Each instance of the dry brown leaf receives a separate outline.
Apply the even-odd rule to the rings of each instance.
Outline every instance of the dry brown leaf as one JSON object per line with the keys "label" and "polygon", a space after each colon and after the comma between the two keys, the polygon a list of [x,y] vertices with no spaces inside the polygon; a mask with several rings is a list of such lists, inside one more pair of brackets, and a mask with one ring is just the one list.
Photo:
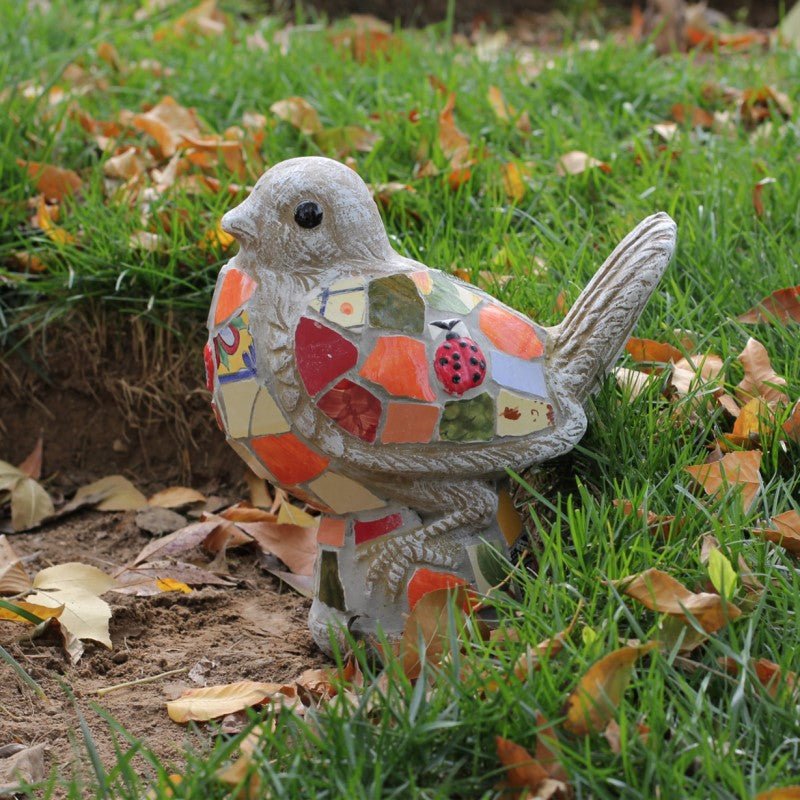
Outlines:
{"label": "dry brown leaf", "polygon": [[535,760],[525,748],[503,737],[496,736],[495,741],[498,760],[506,769],[503,782],[504,787],[516,789],[526,789],[533,793],[537,793],[540,786],[549,776],[544,767]]}
{"label": "dry brown leaf", "polygon": [[64,169],[53,165],[17,159],[17,164],[25,169],[33,182],[38,193],[42,194],[46,200],[59,202],[67,196],[82,189],[82,181],[78,174],[70,169]]}
{"label": "dry brown leaf", "polygon": [[40,257],[35,254],[23,251],[12,251],[10,255],[16,265],[23,270],[32,273],[40,273],[44,272],[48,269],[47,265]]}
{"label": "dry brown leaf", "polygon": [[207,585],[223,587],[235,586],[235,581],[198,566],[180,561],[162,560],[143,563],[137,566],[124,567],[114,574],[116,584],[113,590],[115,593],[139,596],[152,596],[162,593],[158,581],[174,581],[190,587]]}
{"label": "dry brown leaf", "polygon": [[693,127],[711,128],[714,124],[714,114],[699,107],[677,103],[672,106],[671,113],[673,119],[678,123],[683,124],[687,122]]}
{"label": "dry brown leaf", "polygon": [[669,344],[655,341],[650,339],[631,337],[626,344],[625,349],[634,361],[649,363],[678,363],[683,357],[681,351]]}
{"label": "dry brown leaf", "polygon": [[621,367],[614,368],[614,376],[620,389],[632,399],[634,399],[644,392],[650,382],[658,378],[652,374]]}
{"label": "dry brown leaf", "polygon": [[663,536],[666,540],[679,531],[683,525],[683,520],[676,521],[674,515],[658,515],[648,509],[647,514],[641,507],[634,507],[632,502],[628,500],[613,500],[613,506],[621,508],[624,516],[631,516],[635,514],[638,518],[642,519],[646,517],[646,522],[649,534]]}
{"label": "dry brown leaf", "polygon": [[753,800],[800,800],[800,785],[790,785],[790,786],[775,788],[759,793]]}
{"label": "dry brown leaf", "polygon": [[185,553],[202,545],[215,530],[225,524],[232,526],[230,522],[216,517],[212,519],[196,522],[150,542],[142,549],[133,562],[135,564],[140,564],[149,560],[171,557]]}
{"label": "dry brown leaf", "polygon": [[760,180],[754,185],[752,193],[752,199],[754,210],[757,216],[761,218],[765,215],[765,209],[763,203],[762,195],[764,186],[776,183],[776,179],[771,177],[765,177]]}
{"label": "dry brown leaf", "polygon": [[473,163],[469,156],[470,146],[469,138],[458,128],[455,122],[454,113],[456,94],[452,91],[448,97],[445,105],[439,115],[439,120],[438,140],[441,151],[447,157],[452,173],[459,175],[463,172],[469,172],[465,169]]}
{"label": "dry brown leaf", "polygon": [[32,587],[32,583],[24,567],[20,558],[5,535],[0,535],[0,595],[16,595],[26,592]]}
{"label": "dry brown leaf", "polygon": [[179,592],[187,594],[191,593],[192,589],[187,584],[172,577],[159,577],[155,579],[155,586],[162,592]]}
{"label": "dry brown leaf", "polygon": [[54,507],[51,499],[47,492],[38,482],[26,476],[22,476],[10,487],[11,505],[11,526],[13,531],[18,532],[33,529],[54,514]]}
{"label": "dry brown leaf", "polygon": [[556,167],[556,173],[560,176],[573,175],[580,174],[592,168],[597,168],[606,173],[611,173],[611,168],[608,164],[597,159],[581,151],[570,151],[559,158]]}
{"label": "dry brown leaf", "polygon": [[278,557],[296,575],[311,575],[316,557],[316,525],[311,527],[303,527],[296,525],[282,525],[271,521],[248,522],[236,522],[237,527],[252,537],[261,549]]}
{"label": "dry brown leaf", "polygon": [[103,164],[103,173],[108,177],[124,180],[128,180],[139,177],[144,174],[146,166],[144,159],[140,155],[138,148],[134,147],[130,147],[122,152],[107,159]]}
{"label": "dry brown leaf", "polygon": [[248,468],[246,468],[245,477],[252,505],[260,508],[269,509],[272,504],[272,499],[266,481],[262,478],[258,476]]}
{"label": "dry brown leaf", "polygon": [[610,720],[614,716],[631,677],[634,664],[641,656],[657,647],[659,643],[653,642],[645,645],[622,647],[605,656],[591,666],[580,680],[576,688],[567,700],[566,717],[563,728],[576,735],[586,735],[603,731]]}
{"label": "dry brown leaf", "polygon": [[720,461],[684,468],[710,496],[734,486],[742,486],[741,499],[744,511],[748,512],[753,506],[762,485],[761,475],[759,471],[762,455],[761,451],[746,451],[726,454]]}
{"label": "dry brown leaf", "polygon": [[97,510],[113,511],[137,510],[147,505],[147,498],[127,479],[121,475],[111,475],[89,484],[78,489],[73,499],[73,503],[91,495],[103,494],[103,498],[96,506]]}
{"label": "dry brown leaf", "polygon": [[379,140],[380,136],[362,127],[351,125],[321,130],[314,134],[314,140],[323,152],[329,153],[341,160],[355,152],[369,153]]}
{"label": "dry brown leaf", "polygon": [[800,400],[794,406],[782,428],[786,438],[800,445]]}
{"label": "dry brown leaf", "polygon": [[718,377],[722,370],[723,364],[721,357],[713,354],[697,354],[682,358],[673,365],[670,382],[680,397],[695,393],[712,392],[717,392]]}
{"label": "dry brown leaf", "polygon": [[165,96],[158,104],[145,113],[135,115],[132,119],[133,126],[146,132],[155,139],[163,156],[169,158],[175,154],[184,137],[190,137],[201,138],[202,136],[197,118],[193,110],[180,105],[170,96]]}
{"label": "dry brown leaf", "polygon": [[202,0],[198,5],[190,9],[177,18],[172,24],[170,28],[163,28],[156,31],[153,38],[158,42],[170,33],[175,36],[182,37],[190,33],[198,34],[204,36],[218,36],[224,33],[228,24],[228,16],[218,8],[216,0]]}
{"label": "dry brown leaf", "polygon": [[198,491],[189,487],[173,486],[162,490],[152,495],[147,501],[147,505],[171,509],[201,502],[206,502],[206,497]]}
{"label": "dry brown leaf", "polygon": [[43,453],[43,436],[40,435],[32,451],[18,466],[19,470],[30,478],[37,481],[41,478]]}
{"label": "dry brown leaf", "polygon": [[[755,673],[758,680],[765,688],[772,698],[776,698],[784,688],[794,691],[798,686],[798,675],[792,671],[784,672],[778,664],[769,660],[763,659],[751,659],[749,663],[750,667]],[[731,657],[721,657],[717,661],[723,669],[730,674],[737,676],[740,671],[740,664]]]}
{"label": "dry brown leaf", "polygon": [[[45,752],[47,745],[43,742],[31,747],[27,747],[20,745],[19,749],[0,759],[0,797],[17,797],[29,793],[28,786],[44,781],[47,776],[47,769],[45,765]],[[22,784],[27,784],[24,789]]]}
{"label": "dry brown leaf", "polygon": [[743,403],[752,397],[761,397],[768,403],[788,402],[789,398],[783,389],[787,384],[784,378],[777,375],[771,365],[769,356],[764,345],[751,337],[742,352],[738,357],[744,368],[745,375],[742,381],[737,385],[737,394]]}
{"label": "dry brown leaf", "polygon": [[323,132],[323,127],[316,109],[302,97],[293,96],[273,103],[270,107],[270,111],[280,119],[287,122],[305,134],[310,135],[315,135]]}
{"label": "dry brown leaf", "polygon": [[738,317],[738,321],[751,324],[760,323],[778,323],[785,324],[789,322],[800,322],[800,285],[777,290],[763,299],[751,309]]}
{"label": "dry brown leaf", "polygon": [[761,538],[779,545],[795,556],[800,556],[800,514],[794,509],[774,517],[770,521],[776,527],[764,529],[754,529],[753,534]]}
{"label": "dry brown leaf", "polygon": [[641,573],[613,582],[623,593],[635,599],[649,609],[658,613],[664,613],[677,618],[688,624],[691,616],[708,633],[714,632],[741,615],[741,611],[734,605],[715,593],[694,593],[668,574],[657,569],[652,568]]}
{"label": "dry brown leaf", "polygon": [[189,690],[176,700],[167,703],[167,710],[171,719],[178,723],[187,723],[191,721],[206,721],[217,718],[276,700],[283,702],[280,698],[296,699],[297,695],[295,687],[290,685],[249,681],[242,681],[232,684],[212,686]]}

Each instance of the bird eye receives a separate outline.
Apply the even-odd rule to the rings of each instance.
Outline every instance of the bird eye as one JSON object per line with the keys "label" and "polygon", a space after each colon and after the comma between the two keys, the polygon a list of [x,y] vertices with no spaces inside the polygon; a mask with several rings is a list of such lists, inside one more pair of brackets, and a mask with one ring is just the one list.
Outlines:
{"label": "bird eye", "polygon": [[302,228],[311,229],[316,227],[322,222],[323,212],[319,204],[313,201],[303,201],[296,207],[294,215],[295,222]]}

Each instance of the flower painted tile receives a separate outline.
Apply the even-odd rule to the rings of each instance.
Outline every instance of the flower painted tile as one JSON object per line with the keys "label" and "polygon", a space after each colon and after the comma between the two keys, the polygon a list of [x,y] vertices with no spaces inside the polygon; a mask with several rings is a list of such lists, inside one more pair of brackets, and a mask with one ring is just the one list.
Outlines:
{"label": "flower painted tile", "polygon": [[222,402],[220,408],[228,434],[231,438],[240,439],[248,437],[250,433],[250,421],[254,403],[260,387],[253,379],[221,384],[219,395]]}
{"label": "flower painted tile", "polygon": [[479,321],[482,332],[500,351],[519,358],[527,360],[541,356],[544,352],[544,348],[534,328],[530,323],[506,309],[494,304],[488,303],[481,308],[479,314]]}
{"label": "flower painted tile", "polygon": [[475,397],[467,400],[452,401],[445,403],[441,421],[439,427],[439,432],[441,440],[466,442],[473,441],[487,441],[493,438],[495,425],[495,407],[494,402],[488,393],[483,393]]}
{"label": "flower painted tile", "polygon": [[489,357],[491,364],[491,376],[496,383],[503,387],[543,398],[548,396],[543,367],[540,362],[533,362],[513,357],[497,351],[489,351]]}
{"label": "flower painted tile", "polygon": [[308,393],[313,396],[356,364],[359,353],[354,345],[334,330],[308,317],[302,317],[295,331],[295,357],[298,370]]}
{"label": "flower painted tile", "polygon": [[378,339],[360,371],[361,376],[382,386],[392,395],[411,398],[430,402],[436,398],[429,382],[428,365],[424,343],[406,336],[385,336]]}
{"label": "flower painted tile", "polygon": [[360,278],[351,277],[338,280],[322,291],[309,305],[326,319],[341,327],[351,328],[363,325],[365,320],[366,302],[365,281]]}
{"label": "flower painted tile", "polygon": [[378,519],[370,521],[356,521],[354,524],[354,531],[355,545],[359,545],[394,531],[401,527],[403,521],[401,513],[394,513]]}
{"label": "flower painted tile", "polygon": [[319,600],[325,604],[342,612],[346,611],[345,594],[344,587],[340,578],[338,562],[338,554],[334,551],[323,549],[320,553],[319,584],[317,594]]}
{"label": "flower painted tile", "polygon": [[214,338],[218,380],[222,383],[254,378],[256,374],[256,365],[255,346],[248,325],[248,314],[244,312],[231,320]]}
{"label": "flower painted tile", "polygon": [[290,430],[290,425],[266,387],[261,387],[252,407],[252,413],[250,419],[250,436],[259,436],[286,432]]}
{"label": "flower painted tile", "polygon": [[352,479],[332,472],[327,472],[308,484],[308,488],[312,492],[336,514],[346,514],[379,509],[385,506],[386,502]]}
{"label": "flower painted tile", "polygon": [[255,454],[280,483],[290,485],[301,483],[315,478],[325,470],[329,460],[312,450],[291,433],[263,436],[251,439],[250,444]]}
{"label": "flower painted tile", "polygon": [[424,329],[425,305],[417,290],[416,284],[409,276],[400,274],[372,280],[369,285],[369,323],[371,327],[400,331],[411,334],[422,334]]}
{"label": "flower painted tile", "polygon": [[497,435],[502,436],[522,436],[554,425],[553,410],[551,405],[544,401],[518,395],[505,389],[501,389],[497,397]]}
{"label": "flower painted tile", "polygon": [[317,540],[318,544],[334,547],[340,547],[344,546],[346,529],[346,519],[323,516],[320,520],[317,535]]}
{"label": "flower painted tile", "polygon": [[384,443],[417,443],[428,442],[433,439],[440,413],[440,407],[435,405],[427,405],[415,403],[390,402],[387,407],[386,419],[380,439]]}
{"label": "flower painted tile", "polygon": [[382,408],[380,400],[365,388],[347,379],[343,379],[316,401],[318,408],[340,426],[353,435],[368,442],[374,442],[381,415]]}
{"label": "flower painted tile", "polygon": [[250,299],[256,287],[256,282],[246,274],[234,267],[229,267],[221,278],[216,293],[213,326],[219,326],[229,318]]}

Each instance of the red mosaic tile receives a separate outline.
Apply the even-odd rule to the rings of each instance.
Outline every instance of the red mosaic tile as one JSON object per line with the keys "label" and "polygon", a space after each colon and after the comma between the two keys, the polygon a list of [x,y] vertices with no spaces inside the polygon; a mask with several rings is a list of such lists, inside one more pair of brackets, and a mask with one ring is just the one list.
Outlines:
{"label": "red mosaic tile", "polygon": [[348,432],[368,442],[374,442],[381,415],[381,401],[366,389],[347,379],[343,379],[321,397],[317,403],[318,408]]}
{"label": "red mosaic tile", "polygon": [[358,354],[357,348],[340,334],[328,327],[307,317],[302,317],[295,332],[295,357],[299,373],[309,395],[315,395],[336,378],[356,365]]}
{"label": "red mosaic tile", "polygon": [[259,458],[280,483],[290,485],[305,482],[321,474],[328,466],[328,459],[316,453],[291,433],[263,436],[251,439],[250,446]]}
{"label": "red mosaic tile", "polygon": [[387,534],[399,528],[402,524],[402,516],[399,512],[379,519],[371,521],[358,521],[354,523],[355,544],[359,545],[373,539]]}
{"label": "red mosaic tile", "polygon": [[256,282],[238,269],[231,267],[227,271],[222,279],[222,283],[219,289],[215,311],[214,324],[219,325],[229,318],[236,311],[251,297],[256,287]]}
{"label": "red mosaic tile", "polygon": [[373,349],[364,363],[359,374],[363,377],[382,386],[392,395],[412,398],[431,402],[436,396],[430,385],[424,342],[405,336],[384,336],[377,340]]}

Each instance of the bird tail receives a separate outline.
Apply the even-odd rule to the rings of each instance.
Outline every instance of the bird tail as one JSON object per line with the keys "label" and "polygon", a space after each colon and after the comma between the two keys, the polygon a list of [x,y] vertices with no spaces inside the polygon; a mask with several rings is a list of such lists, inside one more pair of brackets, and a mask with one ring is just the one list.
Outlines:
{"label": "bird tail", "polygon": [[661,212],[646,218],[620,243],[594,276],[561,323],[549,330],[550,374],[559,376],[559,390],[581,399],[590,392],[599,388],[599,383],[621,354],[634,326],[672,257],[676,239],[676,224],[667,213]]}

